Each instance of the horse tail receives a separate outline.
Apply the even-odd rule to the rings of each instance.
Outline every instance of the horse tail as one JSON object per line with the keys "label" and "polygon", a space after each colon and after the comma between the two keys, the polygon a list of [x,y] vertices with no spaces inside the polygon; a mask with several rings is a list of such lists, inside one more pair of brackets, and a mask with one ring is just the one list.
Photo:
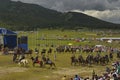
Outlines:
{"label": "horse tail", "polygon": [[52,64],[55,68],[56,66],[54,62],[53,61]]}

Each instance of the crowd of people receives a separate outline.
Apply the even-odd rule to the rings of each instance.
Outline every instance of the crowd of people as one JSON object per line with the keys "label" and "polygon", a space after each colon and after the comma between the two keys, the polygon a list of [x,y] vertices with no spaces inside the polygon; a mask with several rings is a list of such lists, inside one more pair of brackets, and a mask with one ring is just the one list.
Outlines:
{"label": "crowd of people", "polygon": [[77,52],[81,52],[85,53],[83,52],[89,53],[98,52],[99,53],[112,51],[116,53],[119,51],[120,51],[119,48],[115,48],[101,45],[97,45],[91,46],[87,45],[83,46],[79,45],[77,46],[69,45],[71,46],[67,45],[61,45],[57,47],[56,46],[56,50],[58,53],[69,52],[75,53]]}
{"label": "crowd of people", "polygon": [[83,78],[83,77],[77,74],[75,76],[70,78],[69,76],[69,79],[66,75],[61,78],[61,80],[120,80],[120,62],[116,61],[117,62],[112,63],[111,68],[110,67],[106,67],[104,72],[102,72],[104,73],[100,75],[100,72],[98,75],[93,69],[93,72],[90,72],[93,74],[89,77]]}
{"label": "crowd of people", "polygon": [[[106,67],[105,73],[101,75],[95,73],[94,69],[93,72],[93,73],[91,77],[88,77],[84,78],[78,75],[76,75],[73,77],[69,79],[68,78],[67,76],[63,76],[62,79],[63,80],[120,80],[120,62],[119,61],[115,61],[117,62],[112,63],[112,68]],[[64,47],[64,51],[65,53],[68,49],[68,51],[71,50],[75,50],[73,49],[78,50],[76,49],[82,50],[82,52],[85,50],[90,50],[90,49],[94,50],[99,49],[97,50],[101,50],[100,53],[103,51],[106,51],[104,52],[109,51],[107,50],[114,52],[112,53],[119,53],[119,54],[117,54],[117,57],[120,58],[120,53],[119,50],[120,52],[120,50],[116,48],[106,47],[96,47],[84,46],[86,47],[78,46],[80,47],[76,46],[78,47],[74,46],[70,47],[71,46],[63,46],[65,47],[61,46],[63,47],[59,46],[61,47],[56,48],[56,51],[55,50],[56,54],[58,51],[57,50],[59,50],[63,49]],[[20,48],[19,49],[15,48],[14,51],[13,58],[13,62],[15,62],[18,57],[19,53],[21,56],[19,60],[21,60],[25,58],[25,53],[24,49]],[[52,53],[53,52],[52,48],[48,48],[50,49],[46,52],[46,50],[44,49],[42,49],[41,54],[45,55],[43,54],[48,53]],[[40,53],[38,49],[36,48],[34,52],[35,52],[36,56],[37,55]],[[54,59],[56,60],[56,55],[54,55],[55,58]],[[94,55],[93,57],[95,57]]]}

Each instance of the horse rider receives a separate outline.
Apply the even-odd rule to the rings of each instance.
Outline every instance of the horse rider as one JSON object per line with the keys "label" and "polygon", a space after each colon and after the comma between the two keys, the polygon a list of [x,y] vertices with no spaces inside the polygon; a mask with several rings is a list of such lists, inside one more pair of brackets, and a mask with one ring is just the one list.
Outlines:
{"label": "horse rider", "polygon": [[38,56],[36,56],[34,60],[35,63],[39,63]]}
{"label": "horse rider", "polygon": [[14,49],[13,58],[13,62],[15,62],[17,58],[17,48]]}
{"label": "horse rider", "polygon": [[49,57],[46,59],[46,64],[51,64],[52,62]]}
{"label": "horse rider", "polygon": [[76,58],[75,55],[72,55],[71,60],[71,66],[72,64],[73,63],[74,63]]}
{"label": "horse rider", "polygon": [[25,59],[25,56],[23,55],[21,55],[19,59],[19,62],[24,59]]}
{"label": "horse rider", "polygon": [[36,55],[40,54],[39,53],[39,51],[36,47],[35,50]]}

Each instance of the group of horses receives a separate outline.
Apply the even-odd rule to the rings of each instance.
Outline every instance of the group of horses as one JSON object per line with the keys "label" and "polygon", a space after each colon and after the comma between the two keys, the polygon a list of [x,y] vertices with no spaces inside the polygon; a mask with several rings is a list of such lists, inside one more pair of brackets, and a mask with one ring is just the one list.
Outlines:
{"label": "group of horses", "polygon": [[66,45],[62,45],[57,47],[56,48],[56,52],[61,53],[67,52],[76,53],[78,51],[83,53],[87,52],[86,53],[98,52],[96,53],[106,52],[110,52],[111,50],[114,51],[116,50],[117,51],[119,50],[113,49],[115,48],[100,46],[102,47],[90,46],[70,46]]}
{"label": "group of horses", "polygon": [[32,56],[33,50],[31,49],[25,52],[23,49],[17,48],[19,49],[15,49],[14,51],[13,58],[13,62],[17,62],[19,65],[24,66],[28,66],[29,62],[29,60],[25,58],[25,55],[30,55],[30,59],[32,60],[32,65],[35,66],[35,64],[39,64],[41,66],[39,67],[44,67],[46,65],[50,65],[50,67],[56,67],[55,63],[48,58],[44,57],[44,58],[41,59],[43,60],[39,60],[38,58],[38,54],[35,58],[33,57]]}
{"label": "group of horses", "polygon": [[[96,54],[98,55],[93,56],[93,55],[89,53],[85,59],[82,55],[77,56],[79,57],[77,58],[74,56],[71,57],[71,65],[75,65],[80,64],[78,65],[83,64],[89,64],[87,65],[96,64],[104,64],[102,65],[107,64],[109,63],[109,61],[113,59],[113,53],[111,53],[108,55],[109,54],[104,55],[100,55],[100,53]],[[31,59],[33,63],[32,63],[34,67],[36,65],[34,64],[39,64],[41,68],[42,67],[46,65],[50,65],[50,67],[54,66],[55,68],[55,63],[49,59],[44,56],[42,56],[43,55],[45,55],[45,53],[49,53],[49,54],[53,52],[52,48],[47,49],[49,50],[44,49],[43,48],[41,52],[42,59],[40,60],[38,60],[38,57],[32,57],[33,50],[31,50],[31,49],[26,52],[24,50],[20,49],[17,49],[16,48],[15,53],[18,53],[16,54],[14,54],[13,59],[14,62],[17,58],[17,55],[19,56],[20,55],[23,53],[29,55],[30,55],[31,58],[29,59]],[[67,52],[72,52],[72,53],[76,52],[77,49],[80,49],[76,47],[73,48],[72,46],[72,48],[68,46],[67,47],[63,46],[60,46],[56,48],[56,51],[59,52],[59,51],[62,52],[60,51]],[[92,52],[93,50],[93,48],[83,48],[82,51],[85,52]],[[28,64],[28,61],[24,60],[20,60],[23,62],[19,62],[23,64]],[[118,54],[117,52],[117,57],[120,58],[120,51]],[[81,47],[79,48],[81,49]],[[39,53],[38,51],[37,53]]]}
{"label": "group of horses", "polygon": [[32,63],[33,61],[33,66],[35,66],[35,64],[39,64],[41,66],[39,67],[44,67],[46,65],[50,65],[50,68],[54,67],[55,68],[56,67],[55,63],[48,58],[47,59],[44,55],[42,58],[42,60],[39,60],[37,55],[34,59],[34,57],[31,57]]}
{"label": "group of horses", "polygon": [[[34,57],[36,58],[32,57],[30,59],[32,60],[32,64],[34,68],[35,64],[37,64],[41,67],[45,67],[45,65],[49,65],[51,69],[52,68],[55,68],[56,67],[55,63],[48,58],[45,57],[41,60],[38,59],[38,56]],[[24,57],[21,57],[18,61],[17,63],[21,66],[27,67],[29,63],[29,60]]]}
{"label": "group of horses", "polygon": [[103,56],[102,56],[99,54],[98,54],[95,56],[94,56],[91,54],[90,54],[85,58],[81,55],[79,55],[77,59],[75,56],[74,54],[71,58],[71,65],[78,65],[76,64],[81,65],[86,65],[99,64],[104,65],[109,63],[111,59],[112,60],[113,59],[113,55],[111,52],[108,56],[107,54]]}

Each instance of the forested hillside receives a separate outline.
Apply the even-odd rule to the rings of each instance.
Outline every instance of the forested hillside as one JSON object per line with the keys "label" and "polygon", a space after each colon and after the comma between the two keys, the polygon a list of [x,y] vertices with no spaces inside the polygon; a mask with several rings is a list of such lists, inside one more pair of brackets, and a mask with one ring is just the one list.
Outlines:
{"label": "forested hillside", "polygon": [[98,28],[96,29],[103,28],[116,29],[120,28],[120,26],[119,24],[115,24],[103,21],[81,13],[69,12],[65,13],[57,12],[57,11],[45,8],[39,5],[24,3],[17,1],[19,2],[15,2],[8,0],[0,0],[0,26],[3,27],[9,28],[13,30],[32,30],[36,28],[54,28],[71,29],[76,29],[81,27],[94,28]]}

